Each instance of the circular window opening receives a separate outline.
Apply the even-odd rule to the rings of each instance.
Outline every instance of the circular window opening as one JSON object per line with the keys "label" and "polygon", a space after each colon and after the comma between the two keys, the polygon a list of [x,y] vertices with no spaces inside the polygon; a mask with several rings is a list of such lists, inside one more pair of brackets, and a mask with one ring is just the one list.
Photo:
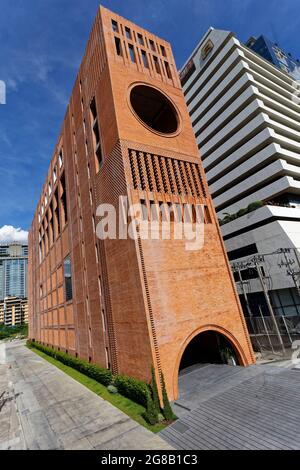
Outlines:
{"label": "circular window opening", "polygon": [[165,134],[172,134],[176,132],[178,128],[178,123],[179,121],[177,112],[174,106],[168,98],[162,93],[156,89],[145,85],[137,85],[131,90],[130,97],[130,101],[133,109],[138,117],[149,127],[155,131]]}

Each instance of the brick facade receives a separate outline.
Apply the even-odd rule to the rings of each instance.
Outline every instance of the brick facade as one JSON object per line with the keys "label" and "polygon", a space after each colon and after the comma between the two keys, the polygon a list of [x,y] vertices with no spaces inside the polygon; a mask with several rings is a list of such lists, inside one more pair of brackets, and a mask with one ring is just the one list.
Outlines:
{"label": "brick facade", "polygon": [[[112,368],[113,372],[121,372],[149,380],[151,364],[164,373],[170,398],[177,398],[178,367],[185,347],[196,334],[209,329],[223,333],[234,345],[241,364],[248,365],[254,362],[254,357],[213,209],[170,45],[106,9],[100,6],[73,91],[62,128],[32,225],[29,238],[29,305],[30,337],[96,363]],[[184,240],[145,240],[140,237],[136,240],[99,240],[96,235],[98,204],[111,203],[118,209],[120,195],[127,196],[129,203],[145,201],[150,208],[152,202],[205,204],[205,244],[201,251],[186,251]],[[179,117],[177,130],[168,134],[152,130],[136,116],[130,101],[131,89],[137,85],[149,85],[162,92],[172,103]],[[64,261],[69,255],[71,263],[73,297],[68,302],[64,281]]]}

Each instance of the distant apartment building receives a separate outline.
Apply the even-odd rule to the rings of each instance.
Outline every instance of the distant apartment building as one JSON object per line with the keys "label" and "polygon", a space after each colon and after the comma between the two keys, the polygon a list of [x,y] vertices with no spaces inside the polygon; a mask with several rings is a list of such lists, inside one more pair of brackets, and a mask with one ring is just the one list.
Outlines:
{"label": "distant apartment building", "polygon": [[[100,7],[88,43],[32,223],[29,238],[29,337],[48,345],[112,369],[113,373],[125,373],[149,381],[152,364],[156,370],[158,384],[163,371],[170,399],[178,397],[178,375],[181,368],[203,359],[210,351],[217,356],[219,344],[229,343],[235,352],[239,363],[245,366],[254,362],[254,358],[242,311],[240,306],[207,186],[170,44],[107,9]],[[129,206],[144,204],[143,218],[147,222],[156,220],[158,230],[168,218],[168,211],[164,211],[164,220],[155,211],[157,206],[167,208],[175,204],[183,208],[189,203],[194,210],[198,204],[204,208],[204,247],[196,251],[186,251],[185,240],[144,238],[138,231],[136,239],[120,236],[103,238],[96,236],[100,218],[97,210],[107,203],[117,211],[117,227],[133,220],[119,200],[125,197]],[[173,226],[182,219],[178,211],[168,222]]]}
{"label": "distant apartment building", "polygon": [[3,313],[3,317],[0,313],[0,323],[2,318],[4,323],[9,325],[12,319],[11,310],[11,306],[15,301],[16,311],[21,312],[16,315],[17,322],[27,320],[29,316],[22,313],[24,309],[23,306],[27,301],[28,256],[28,245],[17,243],[0,244],[0,308]]}
{"label": "distant apartment building", "polygon": [[28,300],[25,298],[21,298],[9,297],[0,302],[0,324],[3,324],[7,326],[16,326],[26,324],[28,323]]}
{"label": "distant apartment building", "polygon": [[[217,215],[221,222],[221,228],[229,259],[233,267],[245,313],[258,315],[269,311],[264,290],[268,291],[275,314],[300,315],[299,283],[300,279],[299,249],[300,245],[300,111],[298,95],[298,83],[294,80],[297,73],[298,62],[264,37],[250,39],[247,46],[242,43],[230,32],[210,28],[187,61],[180,74],[183,89]],[[259,267],[252,263],[256,254],[271,254],[257,259]],[[246,296],[250,306],[250,313],[247,307]]]}

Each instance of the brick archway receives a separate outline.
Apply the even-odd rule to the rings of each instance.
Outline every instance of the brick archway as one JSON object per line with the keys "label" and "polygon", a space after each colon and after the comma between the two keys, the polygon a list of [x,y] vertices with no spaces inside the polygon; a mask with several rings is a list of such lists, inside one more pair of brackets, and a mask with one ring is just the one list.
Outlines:
{"label": "brick archway", "polygon": [[224,336],[229,342],[234,349],[238,359],[239,365],[245,366],[249,365],[241,346],[237,339],[227,330],[217,325],[211,324],[200,327],[193,331],[186,339],[182,345],[177,358],[174,369],[173,380],[173,395],[176,400],[178,397],[178,386],[179,370],[182,358],[184,353],[186,349],[193,339],[202,333],[211,331],[216,332]]}

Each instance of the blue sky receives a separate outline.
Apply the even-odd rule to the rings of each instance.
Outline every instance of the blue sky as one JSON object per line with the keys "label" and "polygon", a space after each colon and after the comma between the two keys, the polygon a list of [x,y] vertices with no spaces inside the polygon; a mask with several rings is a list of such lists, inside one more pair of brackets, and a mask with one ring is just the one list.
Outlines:
{"label": "blue sky", "polygon": [[[0,106],[0,242],[1,238],[1,227],[5,225],[25,229],[29,228],[52,153],[63,119],[70,94],[99,2],[95,0],[0,0],[0,80],[5,80],[7,87],[7,104]],[[299,0],[210,0],[103,0],[102,4],[171,42],[178,68],[182,65],[209,26],[234,31],[240,40],[247,40],[250,35],[264,34],[282,46],[287,52],[291,52],[296,58],[300,57],[299,44],[300,16]]]}

